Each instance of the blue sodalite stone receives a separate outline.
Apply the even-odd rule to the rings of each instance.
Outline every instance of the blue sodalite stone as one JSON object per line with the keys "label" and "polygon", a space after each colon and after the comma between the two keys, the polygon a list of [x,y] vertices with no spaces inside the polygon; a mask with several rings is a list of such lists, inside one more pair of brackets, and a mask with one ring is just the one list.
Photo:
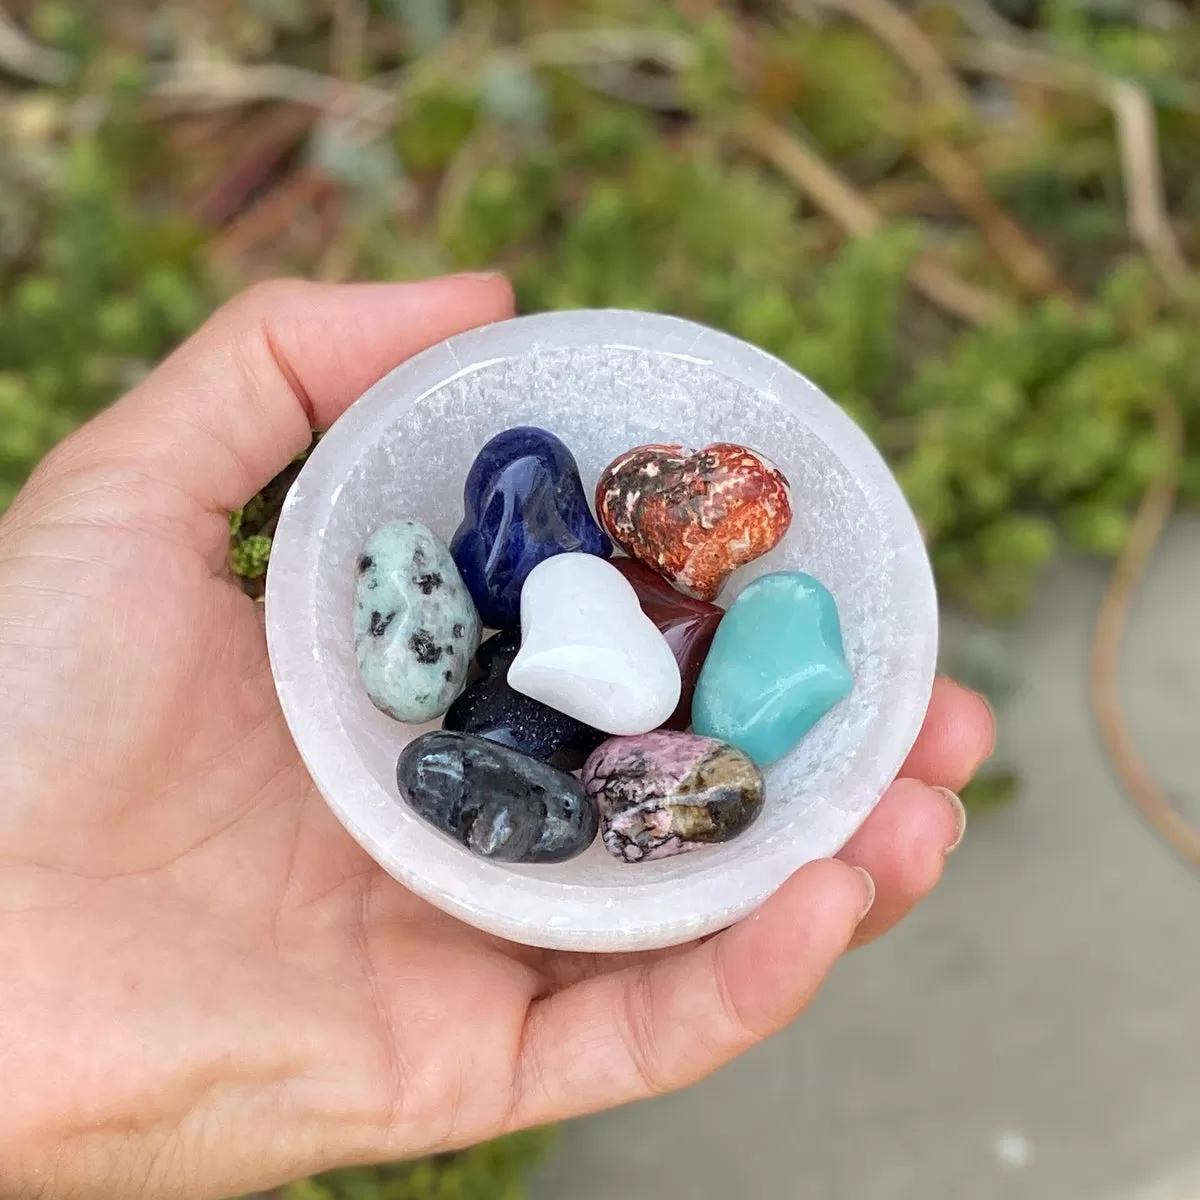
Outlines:
{"label": "blue sodalite stone", "polygon": [[491,438],[479,452],[468,475],[464,491],[465,516],[451,543],[451,552],[485,626],[498,629],[516,629],[520,622],[520,592],[527,575],[544,559],[566,552],[583,552],[606,558],[612,554],[611,543],[592,515],[575,458],[561,440],[543,429],[516,426]]}
{"label": "blue sodalite stone", "polygon": [[513,689],[507,682],[508,670],[520,649],[522,635],[517,630],[498,633],[482,644],[474,660],[479,675],[449,708],[443,723],[443,729],[475,735],[512,748],[564,771],[579,770],[589,756],[609,735]]}

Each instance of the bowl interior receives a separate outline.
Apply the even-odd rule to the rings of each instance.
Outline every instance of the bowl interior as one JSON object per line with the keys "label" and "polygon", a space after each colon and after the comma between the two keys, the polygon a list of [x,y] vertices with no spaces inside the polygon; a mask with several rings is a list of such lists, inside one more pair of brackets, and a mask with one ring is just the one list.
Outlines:
{"label": "bowl interior", "polygon": [[[451,340],[394,371],[353,407],[323,440],[295,484],[279,524],[268,583],[267,616],[273,670],[293,736],[322,793],[346,826],[390,873],[445,909],[505,937],[553,947],[614,950],[671,944],[721,927],[749,911],[805,861],[835,852],[865,818],[911,746],[928,700],[936,648],[936,608],[928,564],[915,523],[888,471],[860,431],[812,384],[782,364],[734,339],[673,318],[601,312],[553,314],[507,322]],[[395,759],[408,740],[433,727],[400,725],[373,708],[358,681],[351,628],[355,559],[364,540],[379,524],[414,517],[448,542],[462,516],[462,485],[478,448],[496,432],[516,424],[535,424],[555,432],[575,452],[589,495],[603,467],[621,451],[644,442],[741,442],[774,459],[791,481],[795,519],[783,544],[730,579],[719,601],[725,606],[752,577],[781,568],[802,569],[824,582],[837,600],[855,688],[790,755],[768,770],[766,810],[748,833],[723,846],[651,863],[619,864],[597,842],[582,857],[553,867],[522,867],[483,862],[418,820],[400,800],[395,783]]]}

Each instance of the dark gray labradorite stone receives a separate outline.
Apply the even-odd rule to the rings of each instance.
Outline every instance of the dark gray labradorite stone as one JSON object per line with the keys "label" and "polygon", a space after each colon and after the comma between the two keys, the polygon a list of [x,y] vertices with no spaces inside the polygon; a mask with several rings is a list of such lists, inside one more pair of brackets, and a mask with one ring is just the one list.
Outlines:
{"label": "dark gray labradorite stone", "polygon": [[595,840],[599,813],[576,778],[512,749],[488,740],[463,733],[436,731],[417,738],[402,751],[397,764],[397,782],[401,795],[421,817],[480,857],[513,863],[556,863],[582,853]]}

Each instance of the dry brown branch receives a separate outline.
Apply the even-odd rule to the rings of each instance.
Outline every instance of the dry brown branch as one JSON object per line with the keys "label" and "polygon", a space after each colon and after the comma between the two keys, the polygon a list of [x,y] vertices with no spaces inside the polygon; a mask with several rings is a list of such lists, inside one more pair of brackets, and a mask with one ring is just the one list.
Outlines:
{"label": "dry brown branch", "polygon": [[975,36],[985,39],[1000,41],[1020,41],[1024,36],[1024,30],[1010,22],[997,11],[988,0],[955,0],[953,6],[965,25]]}
{"label": "dry brown branch", "polygon": [[976,223],[984,239],[1024,291],[1036,296],[1057,295],[1075,299],[1048,256],[1009,214],[993,198],[975,165],[949,142],[941,139],[929,139],[916,146],[916,156],[926,170],[960,209]]}
{"label": "dry brown branch", "polygon": [[211,152],[213,145],[236,129],[241,116],[231,109],[210,113],[183,114],[172,120],[166,128],[165,134],[172,153],[187,161]]}
{"label": "dry brown branch", "polygon": [[741,131],[745,141],[771,163],[847,233],[855,237],[869,236],[882,226],[882,218],[863,196],[814,150],[795,137],[783,127],[763,114],[751,113],[742,120]]}
{"label": "dry brown branch", "polygon": [[[681,105],[677,79],[696,59],[694,43],[688,37],[653,29],[616,28],[605,30],[579,30],[547,32],[531,35],[514,50],[514,58],[530,67],[555,67],[574,72],[586,85],[600,92],[654,111],[673,110]],[[647,65],[659,68],[659,73],[652,74],[643,69]]]}
{"label": "dry brown branch", "polygon": [[1088,96],[1109,107],[1114,116],[1130,234],[1142,248],[1165,284],[1177,295],[1191,285],[1194,277],[1176,237],[1165,203],[1155,110],[1145,90],[1133,82],[1086,66],[1010,44],[958,43],[957,57],[974,69],[1045,88]]}
{"label": "dry brown branch", "polygon": [[690,38],[661,30],[630,28],[548,32],[532,35],[521,44],[520,53],[531,62],[544,65],[571,66],[593,66],[617,62],[643,61],[655,63],[670,71],[678,73],[688,69],[696,60],[696,47]]}
{"label": "dry brown branch", "polygon": [[287,101],[320,110],[341,106],[365,118],[376,119],[395,111],[396,99],[392,93],[366,84],[349,84],[318,72],[283,64],[244,65],[221,61],[181,60],[152,77],[149,93],[163,102],[194,110],[210,110],[247,103],[272,100]]}
{"label": "dry brown branch", "polygon": [[[1070,291],[1046,252],[992,197],[977,166],[945,137],[927,136],[919,139],[914,149],[918,160],[966,216],[976,224],[983,238],[1020,287],[1029,294],[1040,297],[1055,294],[1070,297]],[[908,68],[928,98],[973,120],[973,106],[968,92],[937,46],[913,18],[888,0],[819,0],[827,8],[848,15],[864,26]]]}
{"label": "dry brown branch", "polygon": [[337,189],[321,172],[311,167],[303,167],[292,172],[254,205],[242,213],[220,233],[209,241],[207,254],[215,273],[242,283],[247,272],[247,263],[252,263],[256,251],[268,246],[272,250],[270,270],[276,270],[278,245],[285,239],[306,241],[314,257],[325,248],[336,227],[334,222],[326,219],[326,212],[336,201]]}
{"label": "dry brown branch", "polygon": [[475,131],[465,140],[449,163],[436,187],[431,206],[437,227],[442,228],[454,220],[475,182],[484,170],[503,158],[506,150],[511,150],[502,131],[494,127],[483,126]]}
{"label": "dry brown branch", "polygon": [[922,215],[942,218],[952,215],[955,210],[942,189],[929,180],[910,176],[886,177],[864,191],[864,196],[883,216],[904,215]]}
{"label": "dry brown branch", "polygon": [[[883,224],[883,217],[861,194],[818,154],[783,127],[761,113],[749,113],[741,123],[738,130],[743,141],[771,164],[851,237],[864,237],[876,232]],[[968,324],[981,324],[998,318],[1006,310],[1003,300],[965,281],[923,252],[912,265],[909,277],[913,287],[944,312]]]}
{"label": "dry brown branch", "polygon": [[638,71],[627,63],[606,63],[573,67],[576,76],[588,86],[598,92],[651,111],[662,112],[678,111],[685,105],[675,77],[670,75],[651,75]]}
{"label": "dry brown branch", "polygon": [[[189,111],[210,111],[260,101],[285,101],[309,107],[367,133],[383,128],[393,119],[406,97],[442,77],[477,79],[497,56],[531,65],[602,69],[636,61],[654,62],[671,72],[680,72],[693,62],[696,50],[689,39],[661,30],[617,29],[537,34],[517,47],[490,54],[474,37],[451,38],[446,47],[410,66],[363,84],[287,64],[245,64],[195,58],[180,60],[152,76],[149,92],[162,104]],[[355,49],[365,8],[359,0],[338,0],[342,32],[338,35],[337,70],[344,75],[356,74]]]}
{"label": "dry brown branch", "polygon": [[267,182],[312,127],[313,110],[297,105],[277,105],[255,118],[246,129],[240,143],[226,149],[217,169],[191,207],[192,217],[205,225],[222,225],[243,210],[248,199]]}
{"label": "dry brown branch", "polygon": [[942,53],[911,16],[886,0],[818,0],[825,7],[852,17],[866,27],[902,62],[918,77],[928,95],[968,111],[971,106],[970,96],[965,86],[947,63]]}
{"label": "dry brown branch", "polygon": [[364,59],[368,22],[368,12],[364,0],[332,0],[333,21],[331,34],[330,61],[332,73],[342,80],[353,82],[360,78]]}
{"label": "dry brown branch", "polygon": [[912,286],[934,305],[948,314],[973,325],[981,325],[997,320],[1009,311],[1003,299],[968,282],[927,254],[921,254],[910,268],[909,277]]}
{"label": "dry brown branch", "polygon": [[319,257],[314,273],[316,278],[323,282],[338,283],[346,281],[352,277],[358,253],[357,244],[349,231],[343,231],[332,237]]}
{"label": "dry brown branch", "polygon": [[[962,68],[1049,90],[1090,97],[1101,103],[1106,103],[1110,76],[1087,64],[1060,57],[1032,46],[1009,42],[956,39],[948,44],[947,52],[952,61]],[[1200,115],[1200,87],[1182,87],[1162,102],[1164,106]]]}
{"label": "dry brown branch", "polygon": [[1116,120],[1119,150],[1126,196],[1128,222],[1131,234],[1141,245],[1165,284],[1177,295],[1187,289],[1193,277],[1171,225],[1165,202],[1155,111],[1145,91],[1123,79],[1109,79],[1108,101]]}
{"label": "dry brown branch", "polygon": [[4,7],[0,5],[0,68],[15,76],[32,82],[52,85],[61,84],[69,77],[71,64],[67,55],[41,45],[31,39],[9,14]]}
{"label": "dry brown branch", "polygon": [[1091,693],[1093,708],[1108,755],[1122,783],[1150,825],[1187,861],[1200,869],[1200,830],[1174,809],[1139,752],[1125,724],[1120,700],[1119,671],[1124,632],[1132,602],[1173,508],[1184,443],[1183,418],[1175,402],[1164,399],[1154,409],[1156,428],[1169,453],[1168,469],[1149,486],[1138,509],[1131,534],[1111,576],[1095,622],[1091,654]]}

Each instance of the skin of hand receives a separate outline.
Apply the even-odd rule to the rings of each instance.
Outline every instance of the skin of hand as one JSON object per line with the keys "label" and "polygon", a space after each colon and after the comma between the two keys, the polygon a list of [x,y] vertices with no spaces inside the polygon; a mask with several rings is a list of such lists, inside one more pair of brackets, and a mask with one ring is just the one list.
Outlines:
{"label": "skin of hand", "polygon": [[584,956],[519,947],[455,922],[405,890],[376,866],[332,817],[301,764],[273,693],[260,612],[227,571],[228,518],[373,382],[408,356],[450,334],[512,315],[512,291],[501,276],[460,276],[420,283],[337,286],[284,282],[261,285],[235,299],[130,394],[56,447],[0,522],[0,1071],[7,1092],[0,1127],[0,1196],[24,1198],[204,1198],[236,1195],[339,1165],[416,1156],[676,1089],[695,1081],[794,1020],[845,949],[887,931],[935,885],[965,820],[953,794],[992,750],[993,720],[983,699],[946,679],[937,681],[924,729],[899,780],[838,858],[805,865],[752,918],[691,946],[644,955]]}

